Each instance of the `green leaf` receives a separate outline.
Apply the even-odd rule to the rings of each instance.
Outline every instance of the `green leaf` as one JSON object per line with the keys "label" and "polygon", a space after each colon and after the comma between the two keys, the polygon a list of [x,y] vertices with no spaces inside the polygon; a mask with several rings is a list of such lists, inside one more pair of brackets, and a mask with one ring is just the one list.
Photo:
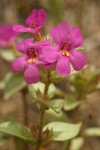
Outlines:
{"label": "green leaf", "polygon": [[13,53],[9,50],[1,50],[0,53],[1,57],[7,61],[11,61],[10,62],[15,59],[15,57],[14,53]]}
{"label": "green leaf", "polygon": [[48,110],[50,108],[54,111],[59,114],[63,106],[64,100],[62,99],[56,99],[49,101],[46,102],[41,100],[35,99],[34,101],[38,103],[44,107],[46,107]]}
{"label": "green leaf", "polygon": [[54,111],[55,110],[49,109],[50,110],[46,111],[45,118],[45,123],[48,124],[50,122],[56,121],[60,121],[64,122],[69,121],[69,119],[67,115],[66,113],[65,115],[65,113],[61,111],[61,113],[59,113],[59,114]]}
{"label": "green leaf", "polygon": [[34,141],[32,134],[30,130],[30,129],[23,125],[19,123],[13,122],[11,122],[7,121],[9,122],[0,123],[0,132],[2,133],[9,134],[9,135],[17,137],[24,140],[30,141]]}
{"label": "green leaf", "polygon": [[44,131],[47,129],[52,130],[50,131],[54,131],[53,132],[52,140],[59,141],[63,141],[71,139],[78,135],[79,132],[81,127],[81,123],[76,124],[72,124],[63,122],[52,122],[48,124],[44,127]]}
{"label": "green leaf", "polygon": [[[79,73],[80,72],[76,71],[71,67],[71,70],[70,77],[74,75]],[[85,65],[82,70],[86,69],[88,66],[89,65]]]}
{"label": "green leaf", "polygon": [[4,89],[5,87],[5,85],[8,79],[11,77],[12,73],[10,72],[8,72],[4,78],[4,79],[0,81],[0,89]]}
{"label": "green leaf", "polygon": [[70,150],[80,150],[82,147],[84,143],[84,138],[82,137],[78,137],[74,139],[71,141],[70,148]]}
{"label": "green leaf", "polygon": [[[29,90],[30,93],[33,98],[34,98],[38,97],[36,95],[36,91],[40,90],[39,91],[42,93],[44,92],[45,84],[41,82],[37,82],[39,83],[33,84],[28,86]],[[51,84],[49,87],[48,94],[51,99],[54,95],[56,90],[56,86],[55,88],[54,84]]]}
{"label": "green leaf", "polygon": [[6,100],[10,98],[12,96],[17,92],[24,88],[26,85],[25,80],[24,82],[23,74],[21,73],[15,73],[17,74],[12,74],[8,79],[5,84],[4,96]]}
{"label": "green leaf", "polygon": [[85,50],[85,48],[83,47],[79,47],[75,49],[79,51],[79,50],[82,51],[80,50]]}
{"label": "green leaf", "polygon": [[0,89],[4,89],[5,85],[5,82],[4,81],[0,81]]}
{"label": "green leaf", "polygon": [[85,130],[85,134],[88,136],[100,136],[100,128],[98,127],[91,127],[93,128],[89,128]]}
{"label": "green leaf", "polygon": [[60,112],[63,106],[64,102],[64,100],[62,99],[55,99],[51,101],[48,103],[48,106],[52,109],[57,113],[61,113]]}
{"label": "green leaf", "polygon": [[81,104],[81,102],[80,101],[76,101],[72,96],[69,96],[69,98],[68,96],[64,102],[64,107],[63,107],[65,111],[69,111],[72,110]]}

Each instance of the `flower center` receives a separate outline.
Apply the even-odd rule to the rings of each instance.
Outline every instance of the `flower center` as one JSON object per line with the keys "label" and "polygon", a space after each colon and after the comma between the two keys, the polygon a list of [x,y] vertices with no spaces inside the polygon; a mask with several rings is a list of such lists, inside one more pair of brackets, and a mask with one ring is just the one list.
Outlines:
{"label": "flower center", "polygon": [[61,50],[67,49],[70,44],[67,42],[66,42],[61,46]]}
{"label": "flower center", "polygon": [[36,58],[32,57],[28,60],[28,64],[33,63],[35,63],[36,62]]}
{"label": "flower center", "polygon": [[37,58],[36,54],[35,53],[34,48],[30,48],[29,50],[30,54],[31,55],[29,61],[28,59],[28,64],[33,63],[35,63]]}
{"label": "flower center", "polygon": [[63,49],[62,55],[65,56],[69,57],[70,55],[70,53],[68,51],[64,50]]}
{"label": "flower center", "polygon": [[33,23],[32,27],[35,28],[37,27],[37,23]]}

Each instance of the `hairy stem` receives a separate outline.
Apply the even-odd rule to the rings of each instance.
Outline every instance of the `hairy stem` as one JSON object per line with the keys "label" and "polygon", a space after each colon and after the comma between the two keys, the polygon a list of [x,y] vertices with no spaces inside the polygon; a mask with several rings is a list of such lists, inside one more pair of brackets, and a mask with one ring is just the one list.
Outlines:
{"label": "hairy stem", "polygon": [[[45,111],[45,107],[42,107],[41,105],[40,112],[40,116],[39,129],[38,137],[36,146],[35,150],[39,150],[42,142],[42,133],[44,121]],[[48,76],[48,81],[45,85],[45,88],[42,100],[45,101],[47,100],[48,93],[49,83],[50,85],[49,77],[50,79],[50,74],[48,71],[48,75],[47,78]]]}

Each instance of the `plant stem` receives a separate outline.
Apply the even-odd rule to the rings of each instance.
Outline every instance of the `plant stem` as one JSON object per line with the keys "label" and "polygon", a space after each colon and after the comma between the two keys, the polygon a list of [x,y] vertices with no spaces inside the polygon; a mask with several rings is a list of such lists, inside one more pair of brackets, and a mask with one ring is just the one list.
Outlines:
{"label": "plant stem", "polygon": [[[38,137],[36,146],[35,150],[39,150],[42,142],[42,133],[44,121],[45,112],[46,108],[42,106],[40,106],[40,116],[39,129]],[[48,90],[50,82],[49,80],[50,76],[50,72],[48,72],[48,76],[46,77],[48,77],[48,81],[45,85],[45,86],[44,92],[42,100],[45,101],[47,100],[48,92]]]}

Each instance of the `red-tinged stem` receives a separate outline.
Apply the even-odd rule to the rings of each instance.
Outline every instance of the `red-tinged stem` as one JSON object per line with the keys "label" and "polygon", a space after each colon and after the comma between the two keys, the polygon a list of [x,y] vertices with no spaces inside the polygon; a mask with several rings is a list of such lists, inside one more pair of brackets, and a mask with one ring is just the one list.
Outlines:
{"label": "red-tinged stem", "polygon": [[[46,108],[45,107],[41,107],[40,110],[40,116],[39,129],[38,137],[36,146],[35,150],[39,150],[41,146],[42,140],[42,135],[44,120],[45,112]],[[47,75],[48,79],[48,81],[45,85],[45,88],[42,100],[45,101],[47,100],[48,93],[48,89],[50,84],[50,79],[49,81],[50,77],[50,72],[48,72],[48,77]]]}

